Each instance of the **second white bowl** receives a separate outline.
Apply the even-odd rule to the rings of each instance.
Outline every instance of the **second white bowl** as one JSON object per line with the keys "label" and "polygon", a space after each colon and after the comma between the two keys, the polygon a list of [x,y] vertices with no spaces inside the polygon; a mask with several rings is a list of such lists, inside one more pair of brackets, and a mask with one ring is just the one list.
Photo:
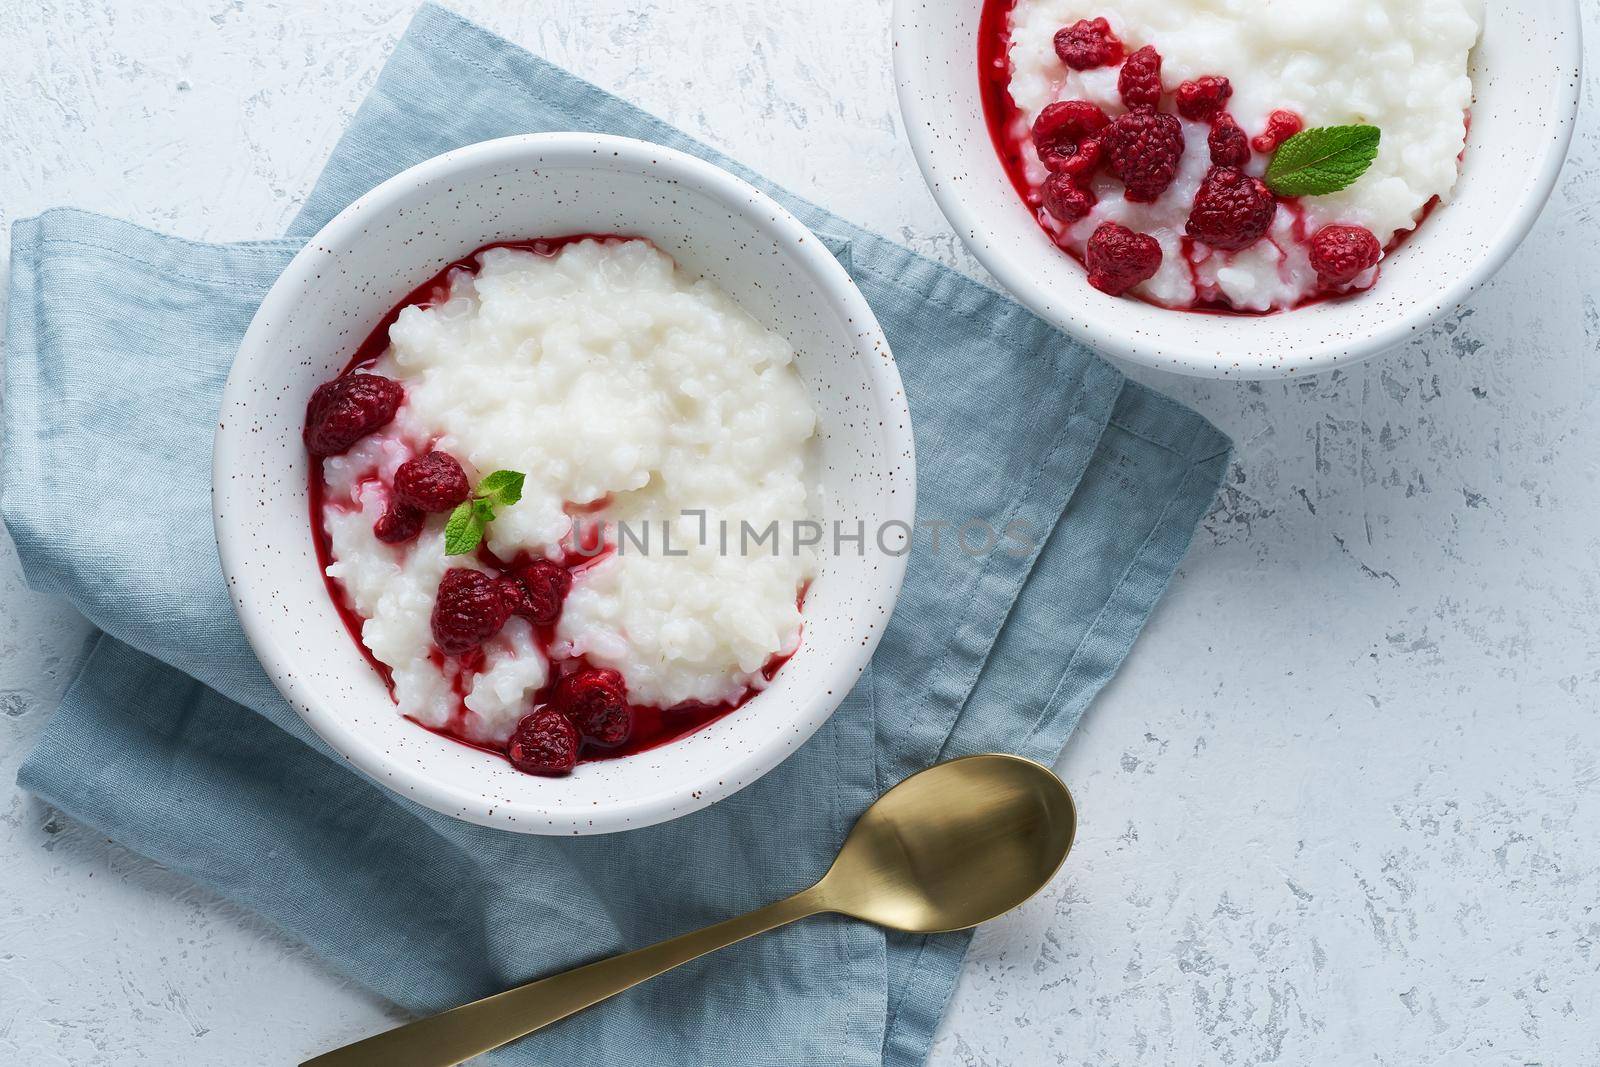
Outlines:
{"label": "second white bowl", "polygon": [[1471,61],[1475,98],[1463,170],[1454,195],[1384,262],[1380,284],[1358,296],[1267,316],[1193,314],[1106,295],[1088,285],[1083,267],[1051,242],[1012,187],[993,148],[980,97],[977,30],[982,0],[895,0],[894,63],[903,121],[924,178],[950,223],[973,256],[1028,308],[1102,352],[1159,369],[1210,377],[1278,377],[1316,372],[1376,354],[1417,334],[1493,275],[1524,237],[1549,196],[1567,152],[1581,88],[1581,20],[1576,0],[1529,0],[1489,3],[1485,31]]}

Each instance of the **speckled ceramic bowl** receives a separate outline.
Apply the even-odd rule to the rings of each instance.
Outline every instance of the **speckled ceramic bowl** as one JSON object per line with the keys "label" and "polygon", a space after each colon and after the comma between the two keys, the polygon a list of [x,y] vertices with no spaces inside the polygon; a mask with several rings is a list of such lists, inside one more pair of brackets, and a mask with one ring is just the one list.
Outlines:
{"label": "speckled ceramic bowl", "polygon": [[1101,293],[1088,285],[1082,266],[1055,247],[1013,189],[992,146],[980,100],[977,30],[982,0],[895,0],[894,63],[904,125],[925,179],[951,225],[974,256],[1016,297],[1042,317],[1101,351],[1151,367],[1199,376],[1261,378],[1313,373],[1377,354],[1412,337],[1462,301],[1500,267],[1527,233],[1554,186],[1571,137],[1580,89],[1581,22],[1577,0],[1532,0],[1488,3],[1487,26],[1471,63],[1476,95],[1463,171],[1451,201],[1434,212],[1409,240],[1384,260],[1381,282],[1365,294],[1268,316],[1205,315],[1175,311]]}
{"label": "speckled ceramic bowl", "polygon": [[222,563],[240,620],[258,656],[284,695],[324,740],[376,781],[426,806],[466,820],[524,833],[583,835],[648,825],[691,812],[737,791],[779,763],[821,725],[860,676],[889,617],[904,571],[904,558],[874,551],[828,555],[805,601],[803,644],[767,689],[729,716],[667,745],[625,758],[582,764],[570,778],[548,779],[519,774],[502,759],[436,735],[404,720],[342,623],[318,570],[310,523],[308,460],[300,436],[308,397],[315,386],[337,374],[381,315],[444,264],[494,240],[610,232],[650,238],[689,271],[711,278],[757,318],[790,339],[820,422],[813,468],[820,519],[869,525],[912,520],[915,485],[909,414],[897,371],[875,317],[853,283],[823,244],[784,209],[742,180],[694,157],[640,141],[564,132],[516,137],[469,146],[412,167],[357,200],[312,238],[270,290],[246,335],[225,390],[214,451],[214,509]]}

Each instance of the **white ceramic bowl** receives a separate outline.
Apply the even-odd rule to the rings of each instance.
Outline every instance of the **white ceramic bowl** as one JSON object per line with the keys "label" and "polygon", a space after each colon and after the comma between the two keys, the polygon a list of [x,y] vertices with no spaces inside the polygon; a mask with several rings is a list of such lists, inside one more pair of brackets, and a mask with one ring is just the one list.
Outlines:
{"label": "white ceramic bowl", "polygon": [[1385,259],[1379,284],[1362,295],[1268,316],[1196,315],[1105,295],[1088,285],[1083,267],[1052,244],[1012,187],[995,153],[983,114],[979,87],[976,33],[982,0],[895,0],[894,62],[903,121],[925,180],[949,221],[973,256],[1031,310],[1102,352],[1160,369],[1201,376],[1261,378],[1313,373],[1373,355],[1413,337],[1462,301],[1500,267],[1528,231],[1554,185],[1572,133],[1580,90],[1581,20],[1576,0],[1489,0],[1486,29],[1471,63],[1476,96],[1462,175],[1450,202],[1436,210],[1406,243]]}
{"label": "white ceramic bowl", "polygon": [[819,420],[813,474],[820,519],[877,524],[913,519],[915,484],[910,420],[899,376],[871,309],[827,248],[783,208],[745,182],[702,160],[643,141],[561,132],[515,137],[468,146],[414,166],[358,199],[312,238],[270,290],[246,335],[224,392],[214,452],[214,519],[224,571],[245,633],[280,691],[324,740],[376,781],[426,806],[466,820],[529,834],[599,833],[649,825],[701,808],[745,786],[785,758],[824,722],[861,674],[886,624],[903,576],[904,558],[879,553],[827,555],[806,597],[802,646],[769,687],[736,712],[670,744],[621,759],[582,764],[569,779],[521,775],[500,758],[435,735],[403,719],[341,622],[318,570],[310,523],[307,458],[300,435],[311,389],[340,372],[375,321],[441,266],[491,241],[582,233],[613,233],[650,238],[689,271],[712,279],[758,319],[790,339]]}

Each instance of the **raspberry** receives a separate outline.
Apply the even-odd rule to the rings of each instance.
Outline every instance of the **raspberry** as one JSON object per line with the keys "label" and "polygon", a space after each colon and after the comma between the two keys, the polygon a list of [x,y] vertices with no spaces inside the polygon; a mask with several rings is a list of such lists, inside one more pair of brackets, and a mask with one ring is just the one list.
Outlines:
{"label": "raspberry", "polygon": [[1226,77],[1204,76],[1198,79],[1181,83],[1175,94],[1176,108],[1182,117],[1195,121],[1209,121],[1225,104],[1232,94],[1231,84]]}
{"label": "raspberry", "polygon": [[402,544],[415,539],[420,533],[423,527],[425,516],[423,512],[409,505],[397,501],[390,504],[386,511],[374,524],[373,531],[376,538],[385,544]]}
{"label": "raspberry", "polygon": [[1276,198],[1261,180],[1230,167],[1213,167],[1208,172],[1198,192],[1186,225],[1188,235],[1216,249],[1234,251],[1245,248],[1263,236],[1271,226],[1276,208]]}
{"label": "raspberry", "polygon": [[515,583],[520,593],[512,605],[513,612],[537,624],[546,625],[555,623],[559,618],[564,598],[571,589],[573,577],[567,569],[549,559],[539,559],[515,569]]}
{"label": "raspberry", "polygon": [[1053,39],[1054,49],[1064,64],[1075,70],[1086,70],[1110,65],[1121,59],[1124,53],[1123,45],[1113,32],[1105,18],[1096,18],[1092,20],[1081,20],[1070,26],[1058,30]]}
{"label": "raspberry", "polygon": [[501,595],[505,602],[510,615],[530,617],[535,607],[521,582],[511,577],[503,577],[498,580]]}
{"label": "raspberry", "polygon": [[[1091,172],[1098,163],[1098,141],[1092,137],[1107,127],[1109,120],[1102,109],[1086,100],[1055,101],[1041,111],[1032,126],[1032,138],[1040,160],[1052,171],[1079,169]],[[1079,159],[1091,153],[1093,158]]]}
{"label": "raspberry", "polygon": [[1217,115],[1208,136],[1208,142],[1211,161],[1214,165],[1241,168],[1249,161],[1251,153],[1248,136],[1229,113],[1223,112]]}
{"label": "raspberry", "polygon": [[1085,256],[1089,283],[1096,288],[1113,296],[1120,296],[1134,286],[1154,276],[1162,262],[1162,252],[1159,244],[1153,237],[1133,231],[1118,223],[1108,222],[1098,227],[1088,242]]}
{"label": "raspberry", "polygon": [[495,578],[475,570],[457,567],[447,570],[441,579],[431,617],[431,628],[435,643],[445,655],[458,655],[473,650],[500,631],[509,617],[510,609]]}
{"label": "raspberry", "polygon": [[394,417],[405,396],[403,387],[393,380],[373,374],[347,374],[318,386],[309,400],[303,437],[308,450],[313,456],[324,457],[342,454],[362,438],[388,424]]}
{"label": "raspberry", "polygon": [[1310,244],[1310,260],[1322,284],[1328,288],[1348,284],[1363,272],[1377,264],[1381,256],[1381,247],[1375,235],[1364,227],[1343,225],[1329,225],[1320,229],[1312,236]]}
{"label": "raspberry", "polygon": [[1059,221],[1070,224],[1084,218],[1096,203],[1096,198],[1092,192],[1077,185],[1070,174],[1057,173],[1052,175],[1043,183],[1042,198],[1045,209]]}
{"label": "raspberry", "polygon": [[585,738],[606,746],[616,746],[626,741],[631,734],[633,725],[632,712],[627,703],[625,683],[618,671],[607,669],[586,669],[560,678],[548,704],[567,716]]}
{"label": "raspberry", "polygon": [[1075,153],[1060,160],[1058,167],[1054,168],[1057,173],[1069,176],[1080,185],[1086,187],[1093,175],[1098,170],[1103,158],[1103,142],[1098,138],[1090,137],[1079,141]]}
{"label": "raspberry", "polygon": [[1130,55],[1124,63],[1119,75],[1118,88],[1124,104],[1130,109],[1144,107],[1155,108],[1159,104],[1162,93],[1161,71],[1162,57],[1153,47],[1146,45]]}
{"label": "raspberry", "polygon": [[472,494],[469,483],[459,462],[447,453],[432,451],[406,461],[396,471],[393,482],[396,498],[401,502],[423,512],[448,512],[463,502]]}
{"label": "raspberry", "polygon": [[530,774],[555,777],[570,774],[576,766],[581,741],[578,732],[570,720],[558,711],[545,706],[520,719],[508,745],[507,758],[517,770]]}
{"label": "raspberry", "polygon": [[1275,110],[1269,115],[1266,129],[1251,142],[1256,151],[1265,154],[1273,152],[1276,148],[1303,128],[1303,121],[1296,113],[1285,110]]}
{"label": "raspberry", "polygon": [[1104,136],[1110,171],[1125,183],[1127,200],[1137,202],[1152,202],[1173,182],[1184,147],[1182,128],[1178,119],[1170,115],[1147,110],[1124,113],[1112,123]]}

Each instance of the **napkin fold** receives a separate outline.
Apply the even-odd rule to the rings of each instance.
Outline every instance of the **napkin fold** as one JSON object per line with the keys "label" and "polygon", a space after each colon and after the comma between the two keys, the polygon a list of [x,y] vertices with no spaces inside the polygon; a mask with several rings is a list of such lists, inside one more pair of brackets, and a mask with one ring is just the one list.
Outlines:
{"label": "napkin fold", "polygon": [[[18,782],[73,817],[273,920],[349,976],[410,1011],[429,1012],[714,921],[805,886],[822,872],[857,814],[885,787],[941,758],[994,749],[1052,761],[1084,709],[1121,662],[1186,549],[1226,470],[1229,442],[1197,414],[1135,383],[999,294],[785,192],[631,106],[437,7],[425,6],[406,32],[284,240],[219,245],[194,243],[77,211],[52,211],[13,227],[0,504],[31,584],[64,595],[102,630]],[[873,305],[895,352],[914,418],[922,520],[1022,522],[1037,535],[1033,552],[970,555],[919,531],[901,599],[870,669],[818,735],[777,769],[723,803],[662,826],[576,840],[526,837],[469,825],[415,806],[355,773],[304,726],[267,680],[236,623],[219,570],[209,515],[210,442],[223,381],[257,303],[299,245],[353,198],[408,165],[467,143],[515,133],[578,129],[628,135],[686,150],[736,172],[777,198],[830,245]],[[721,951],[496,1053],[499,1063],[920,1064],[956,978],[968,936],[907,937],[841,919],[819,918]]]}

